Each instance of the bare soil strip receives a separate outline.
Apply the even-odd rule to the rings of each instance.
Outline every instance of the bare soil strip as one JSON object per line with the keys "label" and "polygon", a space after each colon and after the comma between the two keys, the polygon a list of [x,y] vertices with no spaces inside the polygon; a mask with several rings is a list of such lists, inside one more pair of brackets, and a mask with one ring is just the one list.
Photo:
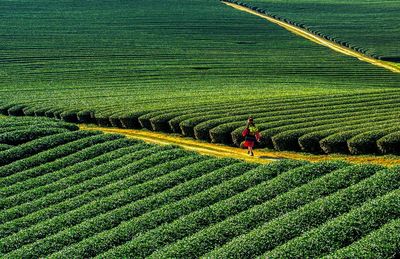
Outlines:
{"label": "bare soil strip", "polygon": [[362,156],[340,155],[312,155],[303,153],[293,152],[268,151],[260,150],[255,150],[255,157],[248,156],[246,150],[229,146],[204,142],[176,135],[153,132],[146,130],[123,129],[115,128],[109,128],[86,125],[81,124],[80,127],[81,130],[99,130],[107,133],[122,134],[129,138],[138,139],[150,143],[162,145],[174,145],[179,146],[187,150],[197,152],[204,155],[208,155],[218,157],[225,157],[234,158],[251,162],[264,164],[281,159],[290,159],[305,160],[313,162],[332,160],[344,160],[353,163],[361,164],[368,163],[378,164],[387,166],[400,165],[400,156]]}
{"label": "bare soil strip", "polygon": [[222,1],[223,3],[236,9],[242,11],[261,17],[286,29],[297,35],[301,36],[307,39],[316,43],[327,47],[333,50],[346,55],[358,58],[359,60],[370,63],[377,66],[382,67],[396,73],[400,73],[400,68],[399,64],[391,62],[379,60],[368,56],[354,50],[341,45],[336,43],[313,34],[301,28],[282,21],[278,20],[274,18],[245,7],[232,3]]}

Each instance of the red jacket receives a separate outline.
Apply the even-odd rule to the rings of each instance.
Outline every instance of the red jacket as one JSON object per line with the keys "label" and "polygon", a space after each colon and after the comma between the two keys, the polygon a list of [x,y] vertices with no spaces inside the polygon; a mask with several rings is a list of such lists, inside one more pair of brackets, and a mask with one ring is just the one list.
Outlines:
{"label": "red jacket", "polygon": [[[249,129],[246,128],[242,133],[243,138],[244,137],[247,136],[248,132],[249,134]],[[258,131],[255,133],[255,137],[257,141],[259,141],[261,136],[260,137],[260,133]]]}

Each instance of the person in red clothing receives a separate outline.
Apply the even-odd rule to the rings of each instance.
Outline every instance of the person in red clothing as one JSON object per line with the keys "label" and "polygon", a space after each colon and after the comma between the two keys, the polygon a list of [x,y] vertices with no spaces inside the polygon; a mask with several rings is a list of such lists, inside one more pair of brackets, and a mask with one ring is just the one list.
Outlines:
{"label": "person in red clothing", "polygon": [[261,137],[258,129],[255,125],[255,124],[252,117],[249,117],[247,121],[246,128],[242,133],[243,137],[245,137],[245,139],[244,146],[248,148],[248,153],[250,156],[254,156],[253,149],[256,141],[259,142]]}

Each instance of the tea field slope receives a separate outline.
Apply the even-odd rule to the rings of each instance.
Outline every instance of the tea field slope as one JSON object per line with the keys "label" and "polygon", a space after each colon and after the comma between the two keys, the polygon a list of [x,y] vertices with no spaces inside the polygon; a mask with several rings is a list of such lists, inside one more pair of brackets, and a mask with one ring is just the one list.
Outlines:
{"label": "tea field slope", "polygon": [[[400,167],[388,168],[376,165],[354,165],[339,161],[315,163],[301,161],[285,160],[265,165],[243,162],[234,159],[203,156],[171,146],[158,146],[127,139],[119,135],[77,130],[75,126],[41,118],[0,119],[0,127],[14,133],[14,138],[1,138],[0,143],[7,143],[8,149],[0,151],[1,173],[0,251],[2,258],[41,257],[56,258],[119,258],[123,257],[150,258],[238,257],[254,257],[260,255],[292,256],[307,255],[311,257],[331,255],[341,259],[356,253],[388,257],[400,252],[396,235],[387,238],[398,226],[400,215]],[[28,140],[22,132],[32,132],[46,125],[60,131],[44,136],[32,135]]]}
{"label": "tea field slope", "polygon": [[[0,113],[10,115],[45,116],[73,122],[97,123],[98,125],[131,128],[140,128],[177,133],[203,140],[229,144],[240,144],[240,131],[248,115],[253,115],[263,131],[265,138],[262,145],[282,150],[304,150],[314,152],[354,152],[346,144],[354,135],[341,135],[339,147],[331,141],[319,142],[333,134],[342,133],[342,128],[357,130],[357,135],[380,130],[387,125],[395,125],[398,113],[396,102],[399,96],[400,75],[385,70],[336,53],[292,34],[284,29],[256,17],[241,13],[214,0],[118,1],[88,1],[79,4],[69,1],[17,1],[4,1],[1,6],[0,40]],[[382,149],[378,147],[378,137],[374,137],[366,149],[358,148],[363,153],[397,153],[397,148]],[[309,145],[301,144],[300,139],[307,134],[324,132]],[[286,135],[293,130],[302,130],[291,136],[286,144]],[[387,132],[378,132],[378,136],[386,137]],[[285,127],[291,123],[295,128]]]}
{"label": "tea field slope", "polygon": [[348,45],[359,48],[368,54],[389,61],[400,62],[400,51],[397,44],[400,40],[400,29],[398,25],[400,24],[400,0],[393,0],[380,2],[372,0],[363,1],[359,0],[350,1],[336,0],[318,1],[320,0],[291,0],[287,1],[277,0],[248,0],[242,1],[266,10],[294,22],[300,23],[314,31],[320,32],[327,36],[333,37],[336,41],[340,41]]}

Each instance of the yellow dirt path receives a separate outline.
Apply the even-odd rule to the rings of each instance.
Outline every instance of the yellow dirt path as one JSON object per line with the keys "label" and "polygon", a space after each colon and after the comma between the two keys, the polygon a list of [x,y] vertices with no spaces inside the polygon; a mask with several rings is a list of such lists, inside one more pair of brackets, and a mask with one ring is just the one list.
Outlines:
{"label": "yellow dirt path", "polygon": [[176,145],[188,150],[197,152],[201,154],[219,157],[229,157],[244,160],[248,162],[263,163],[269,163],[276,160],[283,159],[290,159],[305,160],[313,162],[332,160],[344,160],[353,163],[371,163],[385,165],[385,166],[400,165],[400,156],[363,156],[329,155],[312,155],[294,152],[265,151],[259,150],[255,150],[255,157],[248,156],[246,150],[234,147],[204,142],[176,135],[140,130],[98,127],[97,126],[85,125],[81,124],[80,127],[81,130],[99,130],[108,133],[113,133],[125,135],[127,137],[142,140],[149,143],[164,145]]}
{"label": "yellow dirt path", "polygon": [[362,61],[370,63],[377,66],[385,68],[393,72],[400,73],[400,65],[395,63],[379,60],[368,56],[349,48],[343,46],[321,37],[315,35],[301,28],[282,21],[276,19],[267,15],[259,13],[251,9],[232,3],[222,1],[223,3],[236,9],[242,11],[261,17],[286,29],[292,32],[297,35],[301,36],[316,43],[327,47],[333,50],[349,56],[355,57]]}

